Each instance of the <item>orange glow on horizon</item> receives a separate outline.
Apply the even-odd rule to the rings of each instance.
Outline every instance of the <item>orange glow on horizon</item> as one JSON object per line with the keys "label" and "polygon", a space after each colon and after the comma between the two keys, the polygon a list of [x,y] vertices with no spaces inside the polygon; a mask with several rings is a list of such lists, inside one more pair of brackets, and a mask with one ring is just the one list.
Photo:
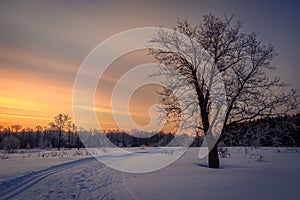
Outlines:
{"label": "orange glow on horizon", "polygon": [[[1,75],[0,84],[0,125],[6,127],[16,124],[20,124],[25,128],[34,128],[38,125],[43,126],[47,126],[53,119],[53,117],[59,113],[64,113],[69,114],[72,118],[72,101],[73,83],[78,67],[66,62],[57,61],[41,56],[9,48],[0,48],[1,57],[5,58],[3,62],[0,62],[0,71]],[[147,51],[137,51],[124,56],[117,60],[112,64],[100,83],[96,94],[96,103],[95,108],[88,107],[82,108],[95,110],[102,129],[119,129],[112,115],[111,104],[111,93],[115,83],[121,76],[133,67],[148,62],[153,62],[152,58],[146,57]],[[155,97],[155,89],[148,86],[140,89],[130,101],[130,115],[137,124],[143,126],[149,123],[149,115],[148,111],[152,104],[157,103],[157,97]],[[120,115],[129,115],[121,110],[116,112]],[[64,79],[60,77],[70,77]],[[97,100],[100,95],[100,101]]]}

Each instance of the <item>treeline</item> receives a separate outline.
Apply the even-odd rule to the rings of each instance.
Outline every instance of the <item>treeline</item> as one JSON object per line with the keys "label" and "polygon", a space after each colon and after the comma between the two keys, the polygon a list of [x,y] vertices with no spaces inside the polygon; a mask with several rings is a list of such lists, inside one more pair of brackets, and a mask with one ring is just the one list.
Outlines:
{"label": "treeline", "polygon": [[[12,151],[19,148],[23,149],[28,148],[58,148],[59,142],[61,147],[72,148],[79,148],[83,147],[78,134],[76,130],[75,132],[69,131],[63,131],[60,139],[58,136],[58,131],[52,128],[37,126],[37,129],[27,128],[23,128],[19,125],[12,125],[12,126],[4,128],[0,131],[0,148],[5,150]],[[21,127],[16,130],[15,128],[16,126]]]}
{"label": "treeline", "polygon": [[[101,147],[108,144],[104,141],[108,139],[114,146],[122,147],[155,146],[167,146],[175,137],[174,133],[156,132],[143,132],[138,130],[134,130],[129,132],[116,130],[110,130],[104,131],[79,129],[70,121],[70,117],[61,114],[56,116],[54,122],[50,122],[48,127],[44,127],[38,126],[34,129],[30,128],[24,128],[20,125],[12,125],[5,128],[0,125],[0,148],[11,152],[15,149],[38,148],[81,148],[86,146],[91,147]],[[300,146],[300,114],[297,115],[277,117],[273,118],[264,118],[241,123],[231,123],[221,136],[219,142],[225,146]],[[203,138],[199,137],[195,138],[191,136],[183,135],[177,141],[179,145],[187,140],[192,141],[191,146],[201,146]]]}
{"label": "treeline", "polygon": [[[106,147],[114,145],[120,147],[159,146],[167,146],[175,137],[173,133],[157,132],[145,132],[137,130],[132,130],[129,132],[117,130],[107,130],[103,131],[95,130],[85,130],[81,128],[78,129],[73,123],[62,123],[61,119],[67,119],[68,122],[70,118],[62,115],[57,117],[56,115],[54,122],[49,123],[49,126],[45,127],[38,126],[34,129],[30,128],[24,128],[20,125],[13,125],[6,127],[0,126],[0,148],[9,152],[12,152],[16,149],[45,148],[43,149],[59,148],[72,148],[95,147]],[[202,143],[202,139],[197,138],[191,146],[198,146]],[[185,135],[184,134],[181,141],[184,142],[183,138],[189,138],[193,140],[195,138]],[[105,143],[105,139],[111,141]]]}
{"label": "treeline", "polygon": [[[72,148],[93,147],[110,147],[104,140],[107,139],[112,143],[108,143],[120,147],[158,146],[167,146],[174,138],[174,134],[162,132],[144,132],[135,130],[128,133],[124,131],[114,130],[103,131],[95,130],[79,130],[74,132],[70,131],[62,131],[60,138],[59,133],[56,129],[47,128],[41,129],[40,127],[35,130],[30,128],[25,128],[16,132],[14,127],[20,125],[13,125],[10,127],[5,128],[0,131],[0,148],[9,151],[7,152],[12,152],[16,149],[41,148],[49,149],[54,148]],[[198,146],[203,142],[199,139],[194,141],[193,146]]]}
{"label": "treeline", "polygon": [[300,113],[295,115],[288,115],[275,117],[263,118],[249,121],[241,123],[233,123],[228,126],[227,130],[221,135],[220,142],[225,146],[254,146],[258,147],[263,146],[300,146]]}

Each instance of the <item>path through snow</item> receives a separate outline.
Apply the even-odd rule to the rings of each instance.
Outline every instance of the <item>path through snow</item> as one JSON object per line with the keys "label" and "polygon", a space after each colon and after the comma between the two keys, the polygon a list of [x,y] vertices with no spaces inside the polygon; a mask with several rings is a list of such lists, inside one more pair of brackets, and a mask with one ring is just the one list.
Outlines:
{"label": "path through snow", "polygon": [[86,158],[62,164],[37,172],[32,173],[28,175],[6,182],[0,184],[0,199],[38,199],[130,199],[130,195],[127,192],[122,182],[122,176],[121,172],[108,168],[94,158]]}

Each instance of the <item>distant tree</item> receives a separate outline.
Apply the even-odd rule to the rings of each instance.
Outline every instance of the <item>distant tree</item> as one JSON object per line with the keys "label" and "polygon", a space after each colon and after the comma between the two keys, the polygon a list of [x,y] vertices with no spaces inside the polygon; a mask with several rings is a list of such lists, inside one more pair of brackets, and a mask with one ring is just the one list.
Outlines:
{"label": "distant tree", "polygon": [[[203,21],[199,25],[193,26],[186,20],[178,20],[177,25],[175,29],[188,37],[185,41],[175,33],[171,34],[162,30],[156,34],[150,42],[163,48],[150,49],[150,52],[158,62],[165,65],[160,65],[160,74],[164,74],[170,77],[164,83],[175,90],[171,92],[167,89],[159,93],[161,96],[161,103],[164,109],[162,113],[167,115],[167,120],[171,123],[180,119],[180,112],[185,109],[199,107],[200,126],[196,133],[203,132],[206,136],[209,150],[208,161],[210,168],[219,168],[218,150],[215,136],[208,134],[213,121],[210,111],[212,100],[211,87],[210,82],[205,82],[206,71],[202,71],[208,62],[205,54],[199,46],[199,44],[207,51],[213,63],[213,70],[221,73],[225,87],[228,108],[225,115],[223,132],[230,123],[237,122],[236,123],[267,116],[275,116],[285,114],[298,108],[298,94],[296,90],[288,88],[288,85],[283,82],[277,77],[273,78],[268,72],[275,68],[271,66],[271,62],[276,54],[272,45],[265,45],[260,41],[255,33],[241,33],[242,22],[234,23],[232,17],[219,18],[211,14],[203,16]],[[179,105],[173,93],[179,92],[180,98],[188,90],[186,82],[188,80],[189,88],[193,88],[195,98],[192,97],[185,99],[186,105]],[[182,75],[183,79],[174,79],[176,73]],[[214,78],[215,73],[211,73],[210,80]]]}
{"label": "distant tree", "polygon": [[0,125],[0,131],[1,133],[4,128],[4,126]]}
{"label": "distant tree", "polygon": [[39,147],[43,147],[43,140],[42,135],[43,131],[43,127],[39,125],[38,124],[35,128],[35,139],[34,143],[35,145],[33,146]]}
{"label": "distant tree", "polygon": [[36,129],[36,132],[41,133],[43,131],[43,127],[39,125],[37,125],[35,129]]}
{"label": "distant tree", "polygon": [[76,133],[77,135],[77,128],[75,124],[70,121],[69,121],[67,125],[68,133],[68,144],[69,148],[71,148],[73,143],[73,137]]}
{"label": "distant tree", "polygon": [[71,123],[71,117],[69,115],[65,114],[59,114],[54,117],[54,121],[49,123],[49,125],[52,129],[58,133],[58,144],[57,146],[59,151],[61,147],[62,137],[63,133],[67,131],[68,129],[68,124]]}
{"label": "distant tree", "polygon": [[3,138],[4,133],[3,135],[4,126],[0,125],[0,145]]}
{"label": "distant tree", "polygon": [[18,138],[16,136],[12,135],[7,135],[9,136],[4,137],[1,143],[2,148],[8,152],[9,153],[13,153],[15,149],[21,148],[20,147],[20,142]]}
{"label": "distant tree", "polygon": [[22,129],[22,125],[17,124],[15,125],[11,125],[11,130],[13,133],[17,133]]}

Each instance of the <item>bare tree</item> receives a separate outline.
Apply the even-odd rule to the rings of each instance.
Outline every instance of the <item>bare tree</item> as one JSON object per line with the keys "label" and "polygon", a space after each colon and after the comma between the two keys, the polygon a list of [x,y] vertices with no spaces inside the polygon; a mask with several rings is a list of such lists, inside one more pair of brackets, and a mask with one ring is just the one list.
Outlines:
{"label": "bare tree", "polygon": [[[241,32],[242,22],[233,23],[233,18],[225,16],[223,20],[210,14],[203,17],[203,22],[193,27],[187,20],[178,20],[176,30],[183,34],[189,38],[189,48],[181,46],[187,44],[180,37],[176,37],[175,30],[173,35],[162,30],[154,36],[150,42],[163,48],[156,49],[150,49],[150,52],[160,64],[160,72],[156,75],[177,73],[184,77],[188,82],[189,86],[193,91],[196,97],[185,105],[179,105],[174,93],[185,87],[180,80],[170,78],[164,82],[175,90],[166,89],[160,92],[162,106],[167,117],[167,121],[171,123],[177,120],[182,110],[192,106],[198,106],[199,110],[199,117],[200,125],[196,131],[197,136],[202,131],[207,138],[209,150],[208,162],[210,168],[219,168],[219,164],[217,144],[218,138],[213,135],[209,134],[210,128],[214,122],[211,111],[212,103],[211,81],[207,81],[205,67],[208,62],[204,55],[203,48],[209,55],[214,69],[221,73],[226,92],[226,99],[228,107],[224,119],[224,127],[221,131],[222,133],[231,122],[241,122],[261,117],[285,114],[297,108],[297,104],[298,94],[296,90],[288,88],[288,85],[280,81],[278,77],[272,78],[268,71],[276,69],[270,65],[272,60],[276,55],[274,48],[270,45],[266,46],[258,39],[257,34],[253,33],[246,34]],[[213,79],[216,73],[212,72],[209,80]]]}
{"label": "bare tree", "polygon": [[4,128],[4,126],[0,125],[0,131],[1,133]]}
{"label": "bare tree", "polygon": [[70,149],[71,149],[73,141],[73,134],[74,136],[77,132],[77,128],[75,124],[73,122],[69,121],[67,124],[68,134],[68,145]]}
{"label": "bare tree", "polygon": [[58,132],[58,150],[60,150],[61,146],[62,136],[63,132],[67,131],[68,127],[68,124],[71,123],[71,119],[69,115],[65,114],[59,114],[54,117],[54,121],[49,123],[50,127]]}
{"label": "bare tree", "polygon": [[20,147],[20,141],[16,136],[12,135],[7,135],[9,136],[4,137],[1,143],[3,148],[4,149],[9,153],[13,153],[15,149],[21,148]]}
{"label": "bare tree", "polygon": [[16,124],[15,125],[11,125],[11,130],[13,133],[17,133],[22,129],[22,125]]}

